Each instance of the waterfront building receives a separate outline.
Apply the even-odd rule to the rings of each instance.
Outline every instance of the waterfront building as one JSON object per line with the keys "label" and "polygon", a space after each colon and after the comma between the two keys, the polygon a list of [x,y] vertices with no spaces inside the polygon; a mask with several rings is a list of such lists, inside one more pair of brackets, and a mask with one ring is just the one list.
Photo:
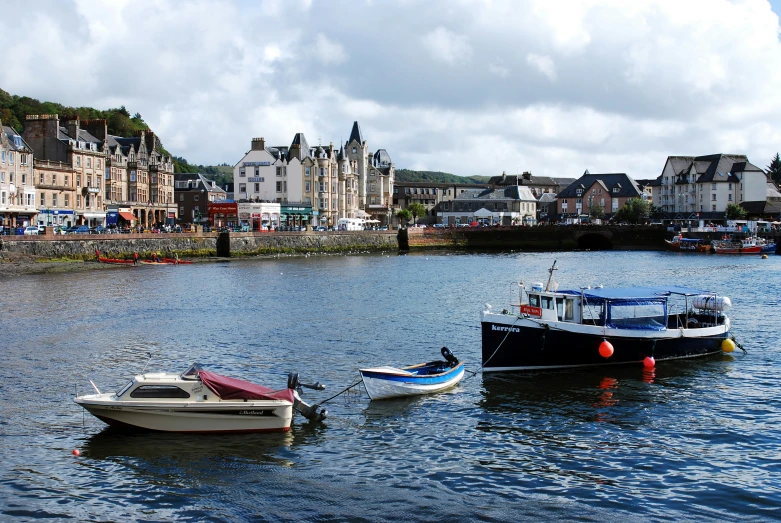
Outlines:
{"label": "waterfront building", "polygon": [[515,185],[510,185],[505,187],[491,188],[475,188],[463,189],[451,202],[443,202],[441,206],[442,225],[455,226],[477,222],[484,225],[535,225],[537,220],[537,201],[529,188]]}
{"label": "waterfront building", "polygon": [[239,202],[237,205],[239,224],[243,227],[247,227],[253,231],[261,231],[275,229],[279,228],[281,222],[282,206],[279,202]]}
{"label": "waterfront building", "polygon": [[289,146],[267,146],[264,138],[253,138],[250,149],[234,167],[234,194],[237,201],[256,201],[276,202],[298,208],[311,208],[311,215],[299,213],[296,223],[286,219],[287,224],[306,222],[312,225],[334,226],[339,218],[374,218],[388,224],[392,216],[391,196],[393,187],[394,168],[387,151],[381,149],[372,154],[362,136],[357,122],[355,122],[349,140],[337,150],[332,142],[327,146],[310,147],[303,133],[297,133]]}
{"label": "waterfront building", "polygon": [[177,208],[178,223],[202,225],[209,223],[209,203],[223,203],[227,201],[226,192],[213,181],[198,173],[178,173],[174,175],[175,204]]}
{"label": "waterfront building", "polygon": [[4,126],[0,123],[0,224],[4,227],[18,227],[27,226],[35,223],[37,213],[36,190],[33,178],[33,150],[23,138],[12,127]]}
{"label": "waterfront building", "polygon": [[75,205],[76,200],[75,177],[75,172],[71,163],[46,160],[42,160],[35,158],[33,164],[35,183],[38,199],[38,225],[57,227],[68,227],[76,224]]}
{"label": "waterfront building", "polygon": [[729,154],[713,154],[702,156],[668,156],[661,174],[652,184],[654,204],[663,211],[665,220],[704,220],[724,220],[727,205],[736,204],[750,208],[758,207],[766,202],[769,179],[763,170],[749,162],[745,155]]}
{"label": "waterfront building", "polygon": [[[65,210],[73,210],[72,219],[74,225],[105,225],[106,214],[104,204],[102,187],[106,157],[104,139],[96,137],[82,127],[79,118],[65,120],[61,122],[57,114],[26,115],[24,127],[24,137],[33,149],[38,160],[50,162],[46,164],[39,162],[35,177],[43,198],[38,204],[41,213],[50,208],[61,207]],[[55,193],[57,197],[56,207],[54,203]],[[65,204],[66,195],[69,202]]]}
{"label": "waterfront building", "polygon": [[421,203],[425,208],[427,213],[416,221],[421,224],[427,224],[442,223],[441,214],[445,202],[451,202],[460,194],[467,190],[489,188],[484,184],[461,184],[426,182],[402,182],[396,181],[393,187],[392,207],[394,215],[396,210],[404,209],[413,203]]}
{"label": "waterfront building", "polygon": [[[58,114],[26,115],[24,136],[35,152],[36,158],[63,165],[70,164],[74,191],[72,204],[75,224],[110,225],[124,212],[129,220],[147,226],[164,221],[173,208],[173,163],[169,157],[159,152],[161,145],[154,133],[148,130],[137,131],[134,137],[122,137],[108,134],[106,119],[81,120],[76,118],[60,121]],[[46,207],[50,205],[47,198]]]}
{"label": "waterfront building", "polygon": [[633,179],[624,173],[591,174],[587,169],[583,175],[556,195],[558,220],[573,220],[578,221],[583,217],[589,216],[592,206],[597,205],[601,206],[604,211],[606,217],[611,216],[631,198],[642,198],[642,192]]}
{"label": "waterfront building", "polygon": [[533,175],[530,171],[526,171],[519,175],[508,175],[504,172],[499,176],[490,177],[488,185],[497,188],[511,186],[519,186],[528,187],[534,196],[538,199],[544,194],[548,193],[557,194],[577,180],[574,178],[566,178],[541,176]]}
{"label": "waterfront building", "polygon": [[544,222],[555,221],[557,214],[556,193],[546,192],[539,196],[537,206],[537,218],[538,222]]}

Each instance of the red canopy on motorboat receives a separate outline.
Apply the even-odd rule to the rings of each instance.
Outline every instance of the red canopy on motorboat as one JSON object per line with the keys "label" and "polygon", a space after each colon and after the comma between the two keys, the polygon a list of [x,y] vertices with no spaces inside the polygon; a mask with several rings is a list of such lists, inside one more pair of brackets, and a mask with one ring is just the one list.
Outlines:
{"label": "red canopy on motorboat", "polygon": [[208,371],[200,370],[198,374],[199,378],[205,385],[222,399],[226,400],[233,399],[241,399],[252,400],[261,399],[284,400],[294,403],[294,395],[292,389],[286,389],[277,391],[246,381],[216,374]]}

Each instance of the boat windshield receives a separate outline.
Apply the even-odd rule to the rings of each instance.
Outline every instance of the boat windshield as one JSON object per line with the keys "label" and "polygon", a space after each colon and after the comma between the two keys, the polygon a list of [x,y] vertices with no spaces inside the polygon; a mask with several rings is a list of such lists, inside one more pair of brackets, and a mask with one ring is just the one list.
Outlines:
{"label": "boat windshield", "polygon": [[198,378],[198,374],[202,369],[199,363],[193,363],[189,368],[180,375],[181,379],[185,379],[194,380]]}
{"label": "boat windshield", "polygon": [[128,383],[123,386],[116,394],[115,397],[118,398],[120,397],[129,390],[131,386],[135,383],[135,379],[131,379]]}
{"label": "boat windshield", "polygon": [[608,313],[606,326],[614,328],[625,329],[650,330],[665,330],[667,322],[667,311],[666,300],[638,299],[630,300],[608,301]]}

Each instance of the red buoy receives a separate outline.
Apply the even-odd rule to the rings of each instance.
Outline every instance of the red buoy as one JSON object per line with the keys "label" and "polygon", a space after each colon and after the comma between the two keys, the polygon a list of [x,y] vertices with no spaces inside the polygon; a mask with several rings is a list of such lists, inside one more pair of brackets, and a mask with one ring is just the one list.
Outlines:
{"label": "red buoy", "polygon": [[614,349],[611,343],[606,340],[602,341],[599,346],[599,353],[602,357],[607,358],[611,357],[614,353]]}
{"label": "red buoy", "polygon": [[648,369],[651,369],[655,367],[655,359],[651,356],[647,356],[643,361],[644,367]]}
{"label": "red buoy", "polygon": [[78,456],[80,455],[80,451],[78,449],[74,449],[72,452],[72,453],[74,456]]}

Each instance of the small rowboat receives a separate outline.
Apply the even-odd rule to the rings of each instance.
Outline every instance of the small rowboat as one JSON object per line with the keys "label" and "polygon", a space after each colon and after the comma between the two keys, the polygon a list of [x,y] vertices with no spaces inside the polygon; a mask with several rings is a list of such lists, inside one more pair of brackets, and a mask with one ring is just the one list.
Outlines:
{"label": "small rowboat", "polygon": [[447,347],[442,347],[441,352],[446,361],[433,361],[400,369],[387,366],[363,369],[359,369],[365,388],[371,400],[377,400],[425,394],[438,392],[453,386],[460,382],[464,375],[464,364],[453,355]]}
{"label": "small rowboat", "polygon": [[133,259],[117,259],[111,258],[101,257],[100,252],[96,249],[96,254],[97,258],[100,263],[112,264],[133,265]]}

